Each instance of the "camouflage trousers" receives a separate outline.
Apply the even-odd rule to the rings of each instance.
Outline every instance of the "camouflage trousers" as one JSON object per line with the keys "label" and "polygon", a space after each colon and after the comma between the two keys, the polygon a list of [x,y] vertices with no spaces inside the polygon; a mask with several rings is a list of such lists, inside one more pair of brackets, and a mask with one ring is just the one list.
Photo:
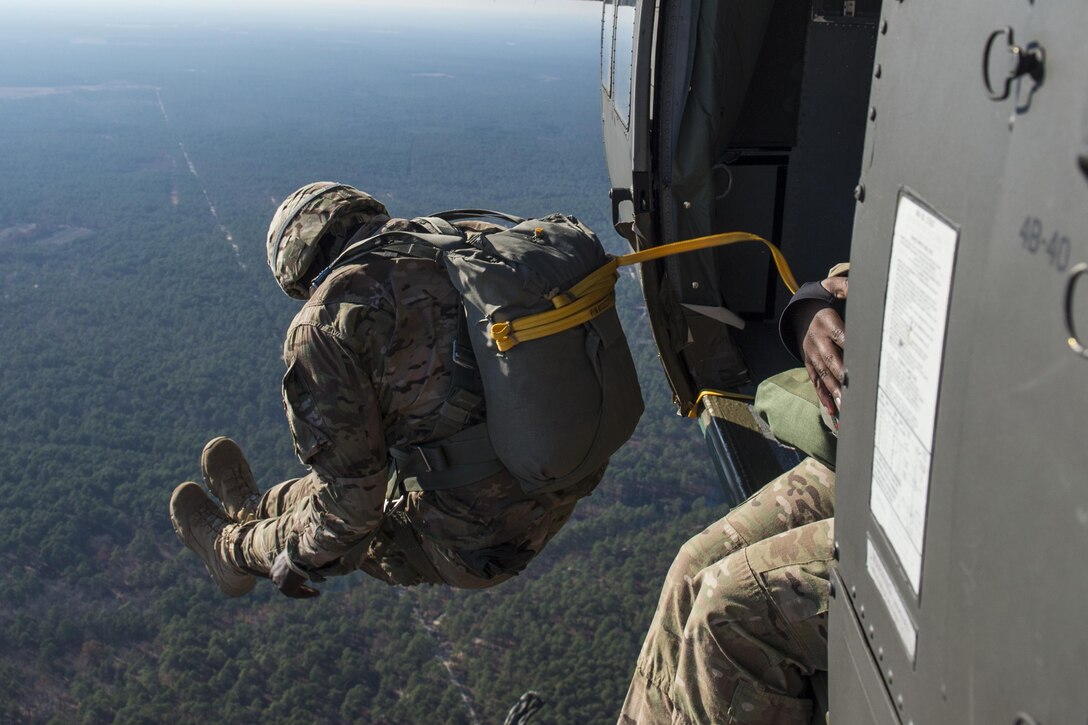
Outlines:
{"label": "camouflage trousers", "polygon": [[682,547],[669,570],[619,721],[619,725],[733,723],[751,725],[810,723],[813,704],[806,698],[808,676],[827,667],[827,611],[833,535],[834,473],[811,457],[773,481]]}
{"label": "camouflage trousers", "polygon": [[[459,588],[474,589],[494,586],[517,574],[536,556],[568,520],[578,500],[590,493],[604,474],[604,468],[574,486],[546,493],[524,494],[515,479],[505,471],[468,485],[446,490],[408,493],[401,507],[384,515],[358,560],[346,568],[341,562],[317,573],[327,576],[345,574],[355,567],[393,585],[443,584]],[[318,512],[326,496],[321,478],[313,472],[301,478],[289,480],[269,489],[260,500],[255,519],[234,529],[234,564],[258,574],[267,574],[277,554],[286,547],[288,538]]]}

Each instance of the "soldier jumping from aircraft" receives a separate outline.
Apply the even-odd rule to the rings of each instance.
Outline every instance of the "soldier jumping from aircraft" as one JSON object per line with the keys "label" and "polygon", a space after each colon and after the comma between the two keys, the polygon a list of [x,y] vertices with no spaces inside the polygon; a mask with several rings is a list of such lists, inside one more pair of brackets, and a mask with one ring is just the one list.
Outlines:
{"label": "soldier jumping from aircraft", "polygon": [[[834,532],[834,470],[810,456],[683,545],[669,570],[617,725],[737,723],[747,725],[808,725],[812,716],[808,679],[816,670],[827,670],[827,615]],[[783,342],[804,361],[824,413],[833,428],[838,412],[843,372],[844,327],[838,306],[847,297],[847,281],[836,267],[826,281],[802,286],[782,316]]]}
{"label": "soldier jumping from aircraft", "polygon": [[[455,354],[461,301],[440,261],[377,251],[364,260],[327,270],[349,243],[383,232],[429,232],[420,222],[390,218],[383,204],[347,185],[323,183],[305,186],[288,197],[273,217],[268,236],[268,262],[283,291],[305,302],[285,337],[283,399],[297,455],[310,468],[308,475],[279,484],[261,494],[241,449],[230,438],[216,438],[205,446],[200,464],[205,482],[222,508],[195,482],[181,483],[170,500],[171,521],[180,540],[199,555],[216,584],[229,596],[242,596],[254,587],[256,578],[269,578],[286,596],[304,598],[319,594],[309,583],[360,569],[388,583],[406,586],[427,583],[474,589],[496,585],[522,570],[569,518],[577,501],[593,490],[605,468],[561,490],[527,494],[506,469],[442,490],[389,492],[387,486],[392,459],[398,452],[454,434],[486,418],[477,372],[463,390],[456,387]],[[487,231],[496,227],[475,220],[455,223],[462,230]]]}

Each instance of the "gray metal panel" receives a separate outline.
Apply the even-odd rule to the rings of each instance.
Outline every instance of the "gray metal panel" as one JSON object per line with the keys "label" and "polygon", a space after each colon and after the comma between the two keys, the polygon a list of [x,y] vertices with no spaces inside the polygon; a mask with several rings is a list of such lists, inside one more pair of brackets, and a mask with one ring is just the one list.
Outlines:
{"label": "gray metal panel", "polygon": [[[916,723],[1013,723],[1022,712],[1045,724],[1088,720],[1087,664],[1088,628],[1083,622],[1088,586],[1084,554],[1088,549],[1088,442],[1079,415],[1088,401],[1088,363],[1066,350],[1061,305],[1066,276],[1044,251],[1026,250],[1020,234],[1026,220],[1039,219],[1046,239],[1068,237],[1071,263],[1088,259],[1088,225],[1083,214],[1088,188],[1075,162],[1088,140],[1083,137],[1088,53],[1082,39],[1088,8],[1081,0],[1033,4],[1028,0],[969,0],[937,6],[918,0],[884,3],[887,32],[879,39],[876,60],[881,70],[870,99],[876,115],[867,139],[862,175],[865,196],[856,216],[848,320],[850,386],[845,395],[839,451],[837,517],[841,575],[853,601],[853,611],[837,600],[832,613],[859,617],[863,607],[872,650],[882,649],[881,675],[894,702],[902,695],[901,720]],[[928,504],[920,597],[915,598],[869,508],[880,335],[896,202],[905,187],[960,230],[946,339]],[[1013,25],[1018,42],[1036,40],[1047,49],[1046,82],[1009,126],[1017,101],[989,102],[981,81],[982,50],[991,29]],[[868,541],[890,568],[894,585],[918,631],[917,658],[911,661],[866,566]],[[844,672],[831,671],[831,709],[835,723],[867,721],[835,718],[856,691]]]}
{"label": "gray metal panel", "polygon": [[[1000,722],[1024,711],[1041,723],[1083,723],[1088,721],[1088,626],[1084,619],[1088,597],[1088,440],[1083,423],[1088,396],[1088,362],[1069,351],[1062,311],[1069,264],[1088,260],[1088,187],[1075,162],[1083,147],[1081,132],[1088,94],[1088,50],[1082,37],[1088,25],[1088,6],[1081,0],[1061,3],[1039,3],[1021,23],[1014,23],[1017,43],[1037,42],[1046,50],[1046,77],[1027,109],[1021,108],[1012,127],[986,268],[977,272],[982,276],[980,307],[965,395],[969,403],[958,447],[958,477],[972,484],[958,487],[953,507],[956,532],[956,568],[949,573],[948,589],[958,605],[949,612],[950,627],[961,634],[950,656],[972,667],[955,678],[973,693],[964,711],[976,723]],[[1044,245],[1032,251],[1031,228],[1039,230]],[[1006,114],[1013,113],[1013,98],[998,106]]]}
{"label": "gray metal panel", "polygon": [[845,596],[846,587],[838,571],[832,575],[834,596],[829,625],[830,641],[828,687],[835,697],[830,710],[835,724],[900,725],[895,708],[883,685],[878,662],[868,647],[863,623]]}

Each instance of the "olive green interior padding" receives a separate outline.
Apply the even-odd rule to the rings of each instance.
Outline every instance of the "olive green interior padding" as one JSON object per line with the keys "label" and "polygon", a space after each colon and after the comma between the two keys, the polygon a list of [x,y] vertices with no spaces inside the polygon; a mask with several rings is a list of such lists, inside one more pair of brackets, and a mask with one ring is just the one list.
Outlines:
{"label": "olive green interior padding", "polygon": [[837,438],[824,422],[821,405],[805,368],[794,368],[766,379],[758,386],[753,409],[768,425],[775,438],[782,443],[798,449],[834,469],[836,456]]}

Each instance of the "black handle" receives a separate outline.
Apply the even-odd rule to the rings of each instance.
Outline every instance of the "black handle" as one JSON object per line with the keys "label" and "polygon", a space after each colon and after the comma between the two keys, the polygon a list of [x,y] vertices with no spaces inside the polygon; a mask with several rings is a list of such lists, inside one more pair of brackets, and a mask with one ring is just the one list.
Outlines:
{"label": "black handle", "polygon": [[[1043,49],[1034,43],[1022,48],[1015,44],[1014,31],[1010,25],[992,31],[985,44],[982,60],[982,71],[984,84],[988,97],[994,101],[1002,101],[1009,97],[1013,81],[1024,75],[1029,75],[1037,82],[1042,79],[1045,58]],[[990,73],[991,57],[995,42],[1003,35],[1006,39],[1006,51],[1014,59],[999,91],[994,89],[993,82]]]}
{"label": "black handle", "polygon": [[1076,287],[1079,280],[1088,270],[1088,263],[1081,262],[1074,266],[1067,281],[1065,295],[1065,323],[1068,335],[1067,343],[1074,352],[1088,359],[1088,351],[1077,336],[1075,325],[1074,300]]}

